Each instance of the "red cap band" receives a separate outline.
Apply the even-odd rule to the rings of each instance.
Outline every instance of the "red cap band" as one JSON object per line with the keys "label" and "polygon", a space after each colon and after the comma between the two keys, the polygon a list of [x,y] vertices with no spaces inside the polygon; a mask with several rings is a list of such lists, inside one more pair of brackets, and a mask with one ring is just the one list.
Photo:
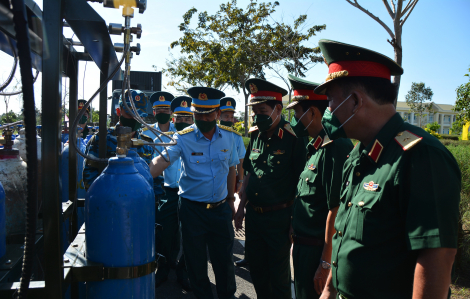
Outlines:
{"label": "red cap band", "polygon": [[327,100],[327,96],[325,95],[321,95],[315,94],[313,90],[293,90],[294,96],[307,96],[309,97],[305,100]]}
{"label": "red cap band", "polygon": [[[282,101],[282,94],[280,93],[269,91],[259,91],[256,93],[251,94],[251,98],[252,100],[256,100],[256,98],[267,97],[273,97],[276,98],[271,100],[274,100],[283,102]],[[261,100],[266,100],[265,98]]]}
{"label": "red cap band", "polygon": [[[386,79],[391,80],[391,73],[389,68],[382,64],[376,62],[366,61],[341,61],[329,64],[329,74],[331,74],[343,71],[347,71],[348,74],[347,77],[357,77],[361,76],[368,77],[377,77]],[[342,75],[338,77],[343,77]]]}

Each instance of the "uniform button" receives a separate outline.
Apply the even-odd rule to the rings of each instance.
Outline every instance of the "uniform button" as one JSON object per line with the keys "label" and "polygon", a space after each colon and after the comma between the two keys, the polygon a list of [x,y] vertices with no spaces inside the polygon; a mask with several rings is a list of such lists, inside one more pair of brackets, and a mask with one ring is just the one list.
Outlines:
{"label": "uniform button", "polygon": [[258,196],[258,193],[255,193],[255,196]]}
{"label": "uniform button", "polygon": [[180,171],[180,169],[177,170]]}
{"label": "uniform button", "polygon": [[339,231],[338,234],[341,238],[342,236],[343,235],[341,231]]}
{"label": "uniform button", "polygon": [[309,178],[306,178],[305,181],[308,182],[309,180]]}
{"label": "uniform button", "polygon": [[365,203],[362,201],[361,201],[357,204],[361,207],[363,207]]}
{"label": "uniform button", "polygon": [[199,163],[199,161],[196,162]]}
{"label": "uniform button", "polygon": [[338,264],[334,261],[333,260],[332,265],[336,267],[337,265]]}
{"label": "uniform button", "polygon": [[352,206],[352,202],[349,202],[348,205],[348,207],[351,207]]}
{"label": "uniform button", "polygon": [[349,186],[349,181],[347,181],[345,185],[348,186]]}
{"label": "uniform button", "polygon": [[213,159],[212,160],[213,162]]}
{"label": "uniform button", "polygon": [[277,164],[280,164],[280,161],[277,161]]}
{"label": "uniform button", "polygon": [[260,179],[261,177],[261,175],[257,177]]}
{"label": "uniform button", "polygon": [[179,183],[179,181],[176,182]]}
{"label": "uniform button", "polygon": [[356,172],[356,176],[360,177],[359,176],[361,175],[360,172]]}
{"label": "uniform button", "polygon": [[216,176],[213,177],[216,178]]}
{"label": "uniform button", "polygon": [[263,163],[266,163],[266,161],[263,161]]}
{"label": "uniform button", "polygon": [[296,195],[295,198],[298,198],[298,195]]}
{"label": "uniform button", "polygon": [[267,147],[269,147],[269,144],[267,144]]}

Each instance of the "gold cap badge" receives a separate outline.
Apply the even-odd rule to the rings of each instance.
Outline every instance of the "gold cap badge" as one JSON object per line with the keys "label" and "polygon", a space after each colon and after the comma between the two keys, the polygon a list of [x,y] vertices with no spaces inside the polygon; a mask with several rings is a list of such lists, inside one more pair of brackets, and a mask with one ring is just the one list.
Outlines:
{"label": "gold cap badge", "polygon": [[182,101],[180,105],[180,107],[187,108],[188,106],[187,101]]}
{"label": "gold cap badge", "polygon": [[84,107],[84,103],[79,103],[78,108],[79,110],[83,108]]}
{"label": "gold cap badge", "polygon": [[255,84],[251,83],[249,85],[250,91],[252,94],[255,93],[259,92],[258,91],[258,89]]}
{"label": "gold cap badge", "polygon": [[136,96],[135,99],[135,101],[140,101],[141,99],[141,97],[140,96]]}
{"label": "gold cap badge", "polygon": [[165,97],[163,95],[159,97],[159,101],[161,102],[164,102],[165,101]]}
{"label": "gold cap badge", "polygon": [[208,100],[207,95],[204,93],[200,93],[198,97],[199,100],[203,100],[204,101]]}
{"label": "gold cap badge", "polygon": [[231,103],[231,101],[227,101],[226,106],[232,106]]}

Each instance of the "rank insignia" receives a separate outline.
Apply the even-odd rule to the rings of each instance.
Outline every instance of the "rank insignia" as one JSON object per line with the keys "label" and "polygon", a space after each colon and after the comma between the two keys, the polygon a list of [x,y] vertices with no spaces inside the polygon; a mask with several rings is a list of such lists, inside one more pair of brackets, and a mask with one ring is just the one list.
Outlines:
{"label": "rank insignia", "polygon": [[159,101],[161,102],[164,102],[165,101],[165,97],[163,95],[159,97]]}
{"label": "rank insignia", "polygon": [[405,151],[410,149],[422,140],[422,137],[420,137],[414,134],[407,130],[408,131],[399,132],[395,138],[395,140],[402,148]]}
{"label": "rank insignia", "polygon": [[318,136],[313,144],[313,148],[314,146],[315,150],[319,150],[318,149],[322,143],[323,141],[323,139],[319,136]]}
{"label": "rank insignia", "polygon": [[250,91],[252,94],[255,93],[259,92],[258,91],[258,89],[255,84],[251,83],[249,85]]}
{"label": "rank insignia", "polygon": [[139,102],[141,99],[141,97],[137,95],[136,97],[135,95],[135,101]]}
{"label": "rank insignia", "polygon": [[326,146],[326,145],[331,143],[334,141],[332,140],[327,136],[329,135],[325,135],[324,138],[322,145],[322,147]]}
{"label": "rank insignia", "polygon": [[228,149],[222,149],[224,150],[220,150],[225,153],[226,151],[227,153]]}
{"label": "rank insignia", "polygon": [[363,185],[364,189],[370,191],[377,191],[377,190],[379,186],[379,184],[377,184],[372,181],[371,181],[367,183],[364,183]]}
{"label": "rank insignia", "polygon": [[258,127],[256,126],[252,126],[254,127],[250,127],[249,132],[250,133],[251,133],[258,130]]}
{"label": "rank insignia", "polygon": [[311,165],[308,165],[308,169],[313,171],[313,170],[317,169],[315,168],[317,167],[312,164],[309,164]]}
{"label": "rank insignia", "polygon": [[373,159],[376,164],[382,152],[384,147],[383,148],[382,144],[377,140],[376,139],[371,150],[368,155]]}
{"label": "rank insignia", "polygon": [[204,101],[208,100],[207,95],[204,93],[200,93],[198,97],[199,100],[203,100]]}
{"label": "rank insignia", "polygon": [[260,150],[258,149],[253,148],[252,151],[252,152],[259,153],[260,153]]}
{"label": "rank insignia", "polygon": [[181,107],[186,108],[188,107],[188,105],[187,101],[182,101],[180,105]]}
{"label": "rank insignia", "polygon": [[281,140],[283,137],[283,130],[281,129],[279,129],[278,136]]}
{"label": "rank insignia", "polygon": [[284,129],[294,136],[296,136],[290,124],[285,124],[284,127]]}
{"label": "rank insignia", "polygon": [[276,150],[278,151],[274,151],[273,154],[276,155],[280,155],[285,153],[285,151],[283,150]]}

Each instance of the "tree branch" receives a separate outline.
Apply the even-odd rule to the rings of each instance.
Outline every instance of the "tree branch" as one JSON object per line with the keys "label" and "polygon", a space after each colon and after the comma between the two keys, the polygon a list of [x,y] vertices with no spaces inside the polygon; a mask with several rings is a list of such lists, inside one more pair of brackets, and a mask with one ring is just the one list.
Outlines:
{"label": "tree branch", "polygon": [[414,2],[414,0],[410,0],[406,5],[404,9],[402,10],[401,15],[402,16],[410,9]]}
{"label": "tree branch", "polygon": [[396,9],[395,4],[393,1],[394,0],[390,0],[392,6],[393,12],[394,13],[396,13]]}
{"label": "tree branch", "polygon": [[389,4],[388,4],[387,0],[382,0],[389,14],[392,19],[392,21],[395,17],[395,6],[393,4],[393,0],[391,0],[391,2],[393,6],[393,13],[392,11]]}
{"label": "tree branch", "polygon": [[400,26],[403,26],[409,16],[418,2],[420,0],[414,0],[413,3],[413,5],[405,17],[400,23]]}
{"label": "tree branch", "polygon": [[374,15],[364,8],[358,4],[357,0],[354,0],[355,3],[351,2],[350,0],[346,0],[348,3],[362,11],[368,15],[382,26],[392,38],[392,39],[394,38],[394,34],[390,29],[384,22]]}

